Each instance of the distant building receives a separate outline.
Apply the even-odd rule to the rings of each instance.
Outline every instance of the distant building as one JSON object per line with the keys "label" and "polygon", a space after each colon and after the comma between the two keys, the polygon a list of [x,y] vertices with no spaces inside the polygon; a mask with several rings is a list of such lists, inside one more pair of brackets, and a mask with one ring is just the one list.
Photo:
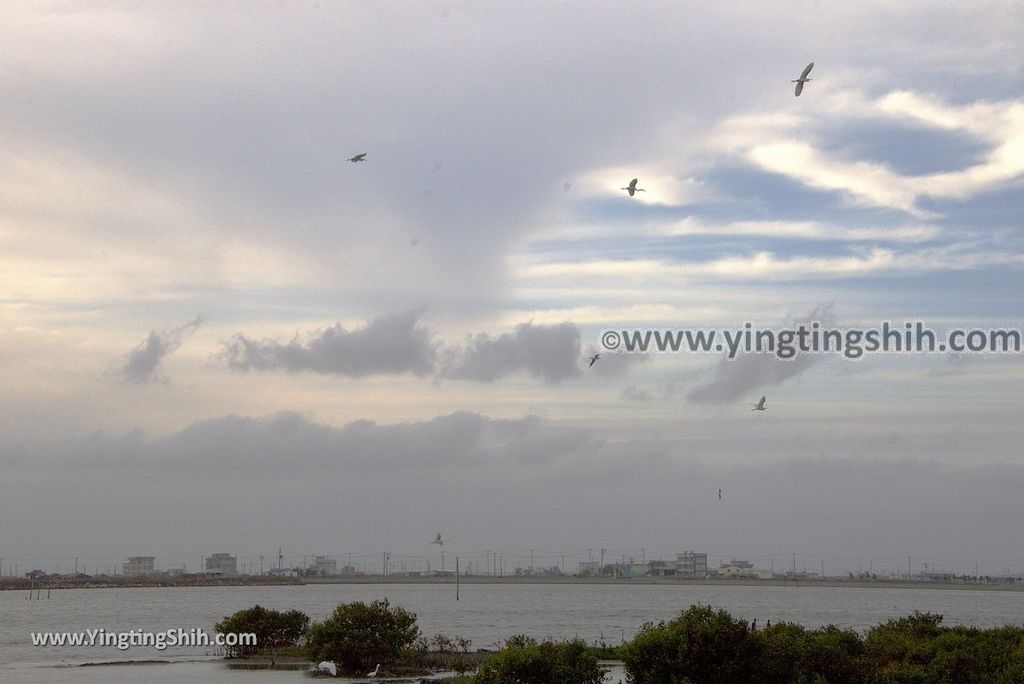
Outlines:
{"label": "distant building", "polygon": [[760,573],[754,568],[753,564],[747,561],[733,559],[728,562],[722,562],[718,570],[718,576],[729,578],[755,579],[760,577]]}
{"label": "distant building", "polygon": [[205,559],[205,571],[208,573],[214,573],[226,575],[237,575],[237,557],[227,553],[215,553]]}
{"label": "distant building", "polygon": [[155,557],[129,557],[123,564],[123,574],[127,577],[143,577],[155,574]]}
{"label": "distant building", "polygon": [[579,562],[578,565],[577,576],[584,577],[590,577],[599,575],[600,565],[597,561],[588,561],[586,562]]}
{"label": "distant building", "polygon": [[314,556],[311,568],[315,574],[323,576],[332,575],[337,575],[337,562],[335,559],[324,556]]}
{"label": "distant building", "polygon": [[295,577],[299,576],[299,570],[291,568],[275,568],[266,572],[266,576],[277,577]]}
{"label": "distant building", "polygon": [[689,578],[705,578],[708,574],[708,558],[706,553],[696,553],[692,551],[685,551],[677,555],[676,567],[678,576]]}
{"label": "distant building", "polygon": [[646,562],[632,562],[630,565],[630,577],[644,577],[650,572],[650,563]]}
{"label": "distant building", "polygon": [[677,565],[675,562],[660,560],[652,560],[647,563],[648,567],[647,576],[656,577],[675,577],[678,573]]}

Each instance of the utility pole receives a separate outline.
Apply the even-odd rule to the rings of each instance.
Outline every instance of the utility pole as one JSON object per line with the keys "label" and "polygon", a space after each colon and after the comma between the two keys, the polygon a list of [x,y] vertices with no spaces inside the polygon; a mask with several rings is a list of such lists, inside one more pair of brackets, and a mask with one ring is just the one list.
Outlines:
{"label": "utility pole", "polygon": [[824,561],[822,559],[821,564],[821,577],[823,581],[825,577],[824,565]]}
{"label": "utility pole", "polygon": [[531,574],[533,573],[534,569],[534,550],[532,549],[530,550],[531,556],[531,565],[530,563],[531,569]]}
{"label": "utility pole", "polygon": [[278,563],[277,568],[279,569],[283,568],[283,558],[282,549],[279,545],[278,559]]}
{"label": "utility pole", "polygon": [[912,576],[911,556],[908,556],[908,581],[910,581]]}
{"label": "utility pole", "polygon": [[796,555],[794,552],[792,555],[792,570],[794,577],[796,574]]}
{"label": "utility pole", "polygon": [[459,556],[456,556],[456,600],[459,601],[460,596],[459,592],[460,590],[460,581],[459,560]]}
{"label": "utility pole", "polygon": [[263,573],[263,566],[264,556],[260,554],[259,558],[260,564],[260,574],[262,577]]}

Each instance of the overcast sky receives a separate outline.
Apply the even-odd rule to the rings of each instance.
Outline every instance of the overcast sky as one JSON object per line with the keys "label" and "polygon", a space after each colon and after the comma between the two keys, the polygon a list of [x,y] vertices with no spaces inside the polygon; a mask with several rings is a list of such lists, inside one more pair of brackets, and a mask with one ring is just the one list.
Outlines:
{"label": "overcast sky", "polygon": [[[438,530],[467,558],[500,548],[511,559],[533,548],[579,560],[593,547],[657,557],[690,548],[723,557],[828,557],[838,564],[914,556],[944,567],[961,561],[1024,571],[1018,526],[1024,514],[1020,357],[884,356],[861,359],[723,360],[714,355],[609,356],[587,369],[605,329],[776,326],[813,318],[846,326],[921,319],[934,326],[1021,326],[1024,253],[1024,84],[1021,3],[838,3],[823,1],[780,3],[383,3],[140,3],[7,5],[0,16],[0,555],[36,565],[79,556],[101,566],[128,555],[155,555],[165,568],[217,551],[253,556],[331,554],[426,556]],[[812,60],[812,79],[798,99],[790,82]],[[631,199],[619,189],[635,176],[647,191]],[[769,411],[748,411],[766,393]]]}

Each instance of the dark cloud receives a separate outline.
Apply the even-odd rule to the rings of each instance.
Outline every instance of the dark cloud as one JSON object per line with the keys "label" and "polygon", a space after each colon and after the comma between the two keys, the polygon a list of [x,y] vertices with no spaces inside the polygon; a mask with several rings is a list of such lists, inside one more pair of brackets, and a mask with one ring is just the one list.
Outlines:
{"label": "dark cloud", "polygon": [[203,322],[203,318],[201,316],[175,329],[158,331],[152,330],[145,341],[129,354],[125,363],[117,371],[117,376],[127,383],[138,384],[144,384],[154,379],[156,371],[162,359],[176,351],[187,337],[191,335]]}
{"label": "dark cloud", "polygon": [[[687,400],[696,403],[723,403],[737,400],[767,386],[778,385],[803,373],[818,362],[823,357],[813,354],[799,354],[790,359],[780,358],[773,352],[743,354],[730,359],[726,354],[714,368],[712,379],[687,393]],[[831,305],[816,308],[805,317],[793,321],[789,327],[817,322],[825,326],[833,324]]]}
{"label": "dark cloud", "polygon": [[287,343],[270,340],[255,340],[239,334],[225,343],[224,355],[230,367],[239,370],[269,370],[282,369],[292,372],[305,371],[359,377],[376,374],[411,373],[424,376],[432,370],[435,351],[429,331],[418,322],[423,310],[413,310],[408,312],[388,314],[375,319],[361,329],[347,330],[339,324],[311,334],[306,340],[295,338]]}
{"label": "dark cloud", "polygon": [[517,326],[514,333],[506,333],[496,337],[483,333],[474,336],[466,346],[446,348],[439,372],[442,377],[453,379],[464,379],[489,382],[513,373],[524,372],[533,377],[540,377],[549,382],[556,382],[580,375],[581,334],[578,328],[571,322],[548,326],[524,323]]}
{"label": "dark cloud", "polygon": [[32,450],[31,460],[9,460],[7,466],[28,465],[45,467],[65,463],[69,453],[75,452],[74,466],[88,469],[109,467],[135,469],[140,471],[202,468],[211,473],[223,473],[253,467],[275,479],[280,477],[280,469],[326,469],[333,472],[390,473],[397,469],[451,468],[548,462],[597,443],[589,431],[575,427],[558,426],[533,416],[507,420],[490,418],[476,413],[458,412],[424,421],[384,425],[368,420],[357,420],[341,426],[323,425],[300,413],[284,412],[268,418],[250,418],[233,415],[197,422],[165,438],[146,440],[138,430],[116,438],[97,433],[69,444]]}
{"label": "dark cloud", "polygon": [[[57,445],[27,447],[0,442],[0,458],[14,477],[0,479],[0,537],[12,539],[4,556],[112,556],[152,552],[166,565],[175,556],[197,557],[213,546],[251,557],[283,544],[288,554],[391,551],[411,555],[428,553],[427,543],[439,529],[455,540],[455,550],[471,555],[489,548],[566,549],[647,547],[649,553],[672,553],[690,547],[716,555],[789,557],[790,553],[849,558],[925,556],[982,561],[1004,557],[1024,508],[1019,495],[1024,469],[1020,463],[944,465],[927,457],[901,458],[902,446],[870,448],[864,437],[835,438],[858,457],[773,458],[719,463],[718,456],[750,449],[752,432],[708,439],[605,438],[594,428],[534,417],[499,419],[464,411],[422,421],[385,424],[361,420],[334,427],[291,412],[262,419],[232,416],[203,421],[163,438],[148,439],[137,432],[118,437],[99,434]],[[779,453],[782,435],[768,429],[758,452]],[[1017,434],[997,435],[1001,450],[1013,450]],[[679,536],[678,517],[703,521]],[[46,534],[23,536],[25,519]],[[216,503],[217,525],[209,524],[210,506]],[[674,515],[665,515],[666,501],[673,502]],[[927,449],[949,443],[936,437]]]}
{"label": "dark cloud", "polygon": [[[325,330],[316,331],[302,340],[298,336],[286,343],[268,339],[256,340],[239,333],[224,344],[223,355],[230,367],[237,370],[268,370],[307,371],[352,377],[410,372],[420,375],[436,374],[438,378],[490,382],[517,372],[555,382],[580,375],[580,331],[574,324],[540,325],[525,323],[518,325],[513,333],[505,333],[495,337],[485,332],[472,336],[465,346],[434,344],[431,332],[420,320],[422,309],[380,316],[361,329],[347,330],[339,324]],[[625,363],[611,360],[605,373]]]}

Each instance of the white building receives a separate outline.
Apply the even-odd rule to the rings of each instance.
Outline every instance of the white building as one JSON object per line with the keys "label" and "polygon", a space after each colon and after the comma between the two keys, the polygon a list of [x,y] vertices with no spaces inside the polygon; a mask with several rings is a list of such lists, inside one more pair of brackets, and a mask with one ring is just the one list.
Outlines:
{"label": "white building", "polygon": [[215,553],[205,559],[205,571],[209,573],[214,573],[226,575],[237,575],[237,557],[227,553]]}
{"label": "white building", "polygon": [[129,557],[123,564],[123,574],[128,577],[143,577],[155,574],[155,557]]}
{"label": "white building", "polygon": [[314,556],[311,568],[317,575],[337,575],[337,562],[335,559],[324,556]]}
{"label": "white building", "polygon": [[677,574],[679,577],[696,578],[705,578],[708,574],[708,558],[706,553],[698,553],[691,551],[686,551],[681,553],[677,554]]}

